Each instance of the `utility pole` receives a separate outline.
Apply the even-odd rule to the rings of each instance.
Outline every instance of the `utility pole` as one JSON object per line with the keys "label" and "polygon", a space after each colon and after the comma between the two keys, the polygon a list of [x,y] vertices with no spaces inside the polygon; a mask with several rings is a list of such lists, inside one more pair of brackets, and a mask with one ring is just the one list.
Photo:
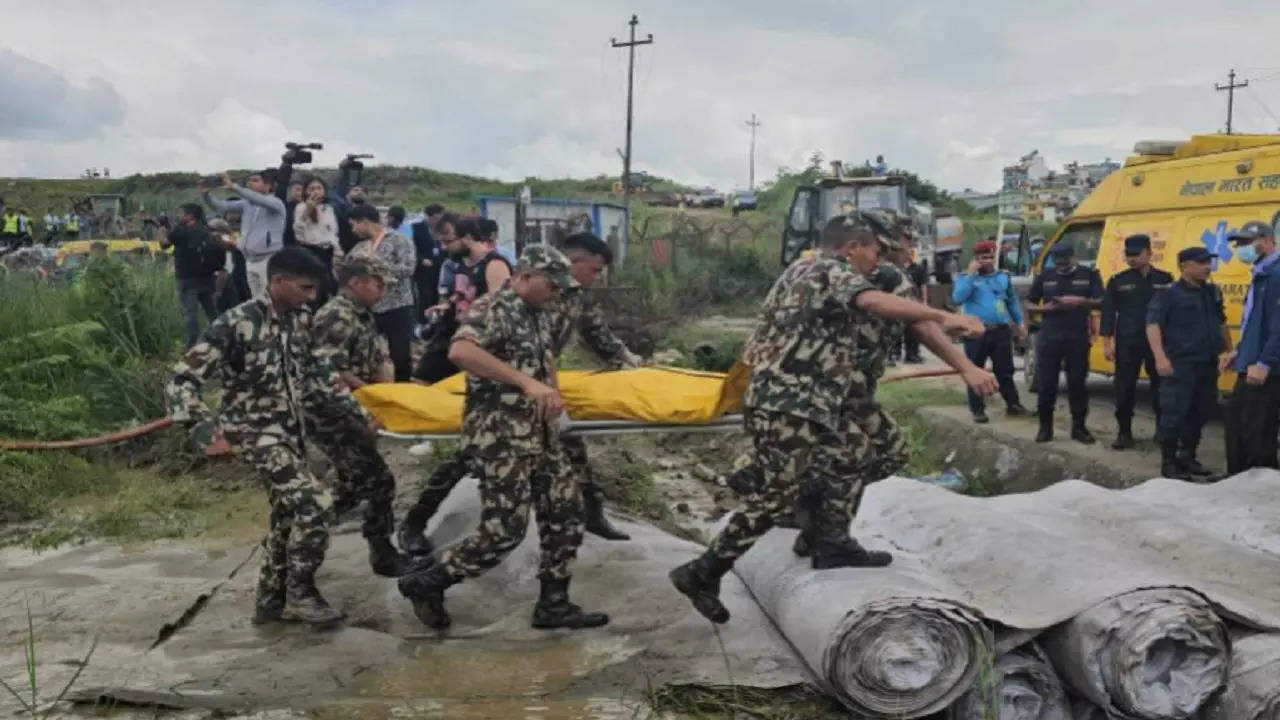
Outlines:
{"label": "utility pole", "polygon": [[754,153],[755,147],[756,129],[762,125],[757,121],[755,113],[753,113],[750,120],[746,121],[746,125],[751,129],[750,157],[749,176],[749,190],[754,192]]}
{"label": "utility pole", "polygon": [[1214,84],[1217,91],[1228,91],[1228,96],[1226,130],[1227,135],[1232,134],[1234,91],[1238,88],[1243,88],[1248,87],[1248,80],[1238,83],[1235,82],[1236,74],[1234,68],[1229,71],[1229,82],[1226,86]]}
{"label": "utility pole", "polygon": [[623,155],[624,163],[622,181],[624,204],[627,209],[628,225],[630,221],[629,209],[630,205],[630,175],[632,151],[633,89],[635,46],[652,44],[653,36],[650,32],[645,40],[636,40],[636,27],[638,23],[638,18],[634,13],[629,22],[630,30],[630,38],[628,42],[620,43],[611,37],[611,44],[613,48],[628,48],[629,56],[627,92],[627,106],[625,151]]}

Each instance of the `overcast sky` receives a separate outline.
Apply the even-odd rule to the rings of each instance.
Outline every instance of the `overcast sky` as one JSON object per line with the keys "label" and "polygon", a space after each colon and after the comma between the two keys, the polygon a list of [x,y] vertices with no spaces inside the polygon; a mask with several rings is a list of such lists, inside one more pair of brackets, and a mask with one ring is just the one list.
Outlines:
{"label": "overcast sky", "polygon": [[1259,133],[1280,129],[1280,15],[1273,0],[1016,2],[1003,0],[880,2],[821,0],[653,0],[631,4],[602,0],[307,2],[0,0],[0,176],[72,177],[88,166],[109,167],[114,175],[171,170],[211,171],[276,163],[285,139],[324,141],[320,162],[332,166],[346,151],[372,151],[379,161],[508,178],[618,174],[625,119],[626,52],[609,48],[610,36],[624,39],[633,10],[656,42],[637,51],[634,168],[724,190],[747,185],[748,116],[758,114],[757,179],[771,178],[779,166],[801,167],[812,150],[859,164],[877,153],[950,189],[996,189],[1001,167],[1035,147],[1057,168],[1070,160],[1121,159],[1138,139],[1176,138],[1223,128],[1226,97],[1211,88],[1235,65],[1252,86],[1237,95],[1236,129]]}

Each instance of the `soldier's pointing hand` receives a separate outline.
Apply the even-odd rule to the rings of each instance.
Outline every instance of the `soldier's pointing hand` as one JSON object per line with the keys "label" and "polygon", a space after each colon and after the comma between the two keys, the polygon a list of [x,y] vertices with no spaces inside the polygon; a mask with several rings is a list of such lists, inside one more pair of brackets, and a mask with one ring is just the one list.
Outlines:
{"label": "soldier's pointing hand", "polygon": [[985,328],[980,319],[975,316],[952,314],[941,323],[944,331],[950,334],[959,334],[971,338],[979,337],[985,332]]}

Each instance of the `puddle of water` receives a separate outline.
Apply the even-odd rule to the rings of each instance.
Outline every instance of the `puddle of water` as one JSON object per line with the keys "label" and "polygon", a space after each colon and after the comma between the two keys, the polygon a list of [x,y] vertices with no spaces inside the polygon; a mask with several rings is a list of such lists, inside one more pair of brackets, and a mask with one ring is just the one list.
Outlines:
{"label": "puddle of water", "polygon": [[497,698],[539,698],[562,691],[578,679],[611,664],[624,660],[633,653],[624,637],[603,636],[566,641],[563,637],[516,643],[453,641],[424,644],[417,649],[416,656],[362,681],[359,694],[393,697],[435,697],[461,699],[474,697]]}

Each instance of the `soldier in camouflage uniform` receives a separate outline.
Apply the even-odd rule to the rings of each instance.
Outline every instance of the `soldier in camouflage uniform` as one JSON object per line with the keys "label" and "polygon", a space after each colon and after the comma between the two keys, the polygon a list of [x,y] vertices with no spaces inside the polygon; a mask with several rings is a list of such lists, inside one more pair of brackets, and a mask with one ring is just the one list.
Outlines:
{"label": "soldier in camouflage uniform", "polygon": [[607,624],[607,615],[586,612],[568,601],[569,567],[582,540],[582,498],[578,484],[565,460],[557,433],[564,403],[557,389],[554,327],[557,298],[578,289],[564,254],[543,244],[527,247],[508,286],[474,303],[452,341],[449,358],[468,373],[462,433],[463,448],[480,466],[482,521],[475,533],[444,553],[439,563],[426,571],[400,579],[399,591],[413,602],[415,614],[428,626],[442,629],[451,623],[444,606],[444,590],[467,577],[477,577],[498,564],[524,538],[531,506],[536,510],[541,547],[541,592],[533,614],[534,628],[585,628]]}
{"label": "soldier in camouflage uniform", "polygon": [[[642,362],[611,330],[599,303],[591,302],[584,292],[574,292],[562,298],[555,309],[552,333],[554,353],[559,356],[577,331],[584,343],[611,369],[638,367]],[[431,543],[423,534],[429,521],[458,482],[469,472],[477,472],[474,463],[461,451],[433,471],[416,504],[407,512],[399,534],[400,545],[407,553],[425,556],[433,551]],[[585,443],[581,438],[566,436],[561,438],[562,450],[581,483],[585,510],[585,531],[610,540],[628,540],[629,536],[615,528],[605,515],[603,507],[604,493],[593,480]],[[570,262],[570,273],[583,288],[593,285],[603,268],[612,263],[612,252],[606,243],[590,233],[577,233],[565,239],[563,249]]]}
{"label": "soldier in camouflage uniform", "polygon": [[[877,317],[914,323],[935,322],[951,330],[973,333],[981,331],[971,319],[906,301],[879,290],[868,280],[886,243],[885,229],[878,219],[857,211],[832,219],[822,231],[819,253],[790,265],[772,288],[744,353],[744,362],[752,367],[752,376],[744,402],[745,429],[752,439],[761,483],[743,496],[743,509],[735,513],[702,556],[670,572],[674,587],[689,597],[698,611],[713,622],[726,622],[729,611],[718,601],[719,580],[761,535],[795,507],[800,486],[816,490],[820,500],[814,521],[817,535],[812,562],[814,568],[885,566],[892,560],[888,553],[867,551],[847,534],[863,466],[873,441],[858,423],[858,406],[850,400],[868,394],[864,355],[869,341],[880,347]],[[988,394],[995,390],[992,376],[971,366],[965,373],[965,381]]]}
{"label": "soldier in camouflage uniform", "polygon": [[[390,540],[394,527],[393,505],[396,479],[377,449],[376,438],[368,433],[366,425],[358,416],[340,415],[310,419],[309,429],[318,446],[334,465],[337,477],[334,493],[334,510],[337,518],[365,501],[362,533],[369,545],[371,565],[375,573],[389,577],[399,577],[426,566],[398,552]],[[368,383],[393,381],[385,339],[377,332],[372,308],[383,296],[387,285],[395,281],[384,262],[374,256],[352,256],[342,262],[336,270],[340,292],[322,307],[315,317],[314,333],[317,355],[328,361],[348,390],[354,390]]]}
{"label": "soldier in camouflage uniform", "polygon": [[341,619],[343,614],[329,605],[315,587],[314,576],[326,553],[332,504],[329,492],[307,468],[305,416],[364,418],[363,411],[327,363],[316,357],[305,304],[312,300],[326,269],[304,248],[289,247],[273,255],[267,266],[268,292],[226,312],[212,323],[203,337],[177,364],[165,391],[172,420],[201,430],[211,428],[215,419],[200,397],[204,382],[214,379],[223,391],[221,411],[216,418],[220,431],[210,445],[210,453],[233,451],[262,475],[271,505],[270,524],[259,582],[254,623],[282,620],[287,605],[297,618],[310,623],[330,623]]}

